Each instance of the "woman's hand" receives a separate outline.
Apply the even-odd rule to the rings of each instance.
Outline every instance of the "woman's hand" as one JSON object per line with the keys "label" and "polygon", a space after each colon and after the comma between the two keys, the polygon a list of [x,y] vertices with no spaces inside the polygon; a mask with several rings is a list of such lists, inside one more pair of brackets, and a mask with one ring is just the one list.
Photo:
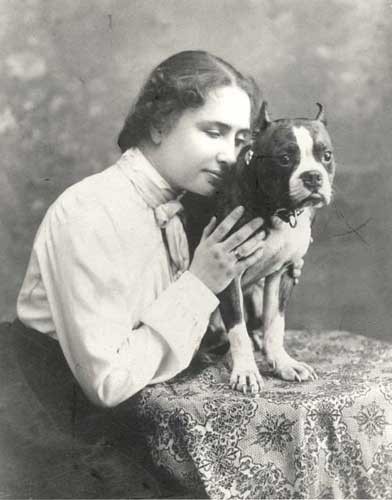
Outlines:
{"label": "woman's hand", "polygon": [[224,290],[234,278],[238,277],[261,257],[263,250],[263,243],[265,235],[263,231],[255,235],[251,236],[263,223],[263,219],[256,218],[246,224],[234,233],[225,239],[228,234],[244,213],[244,207],[237,207],[216,227],[216,220],[214,216],[204,230],[199,244],[195,251],[189,270],[205,284],[213,293],[217,294]]}

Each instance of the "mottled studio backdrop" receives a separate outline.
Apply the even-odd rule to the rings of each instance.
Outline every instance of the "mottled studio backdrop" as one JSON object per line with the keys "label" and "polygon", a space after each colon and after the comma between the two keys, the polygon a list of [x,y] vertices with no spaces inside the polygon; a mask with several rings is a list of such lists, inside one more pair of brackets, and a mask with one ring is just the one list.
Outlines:
{"label": "mottled studio backdrop", "polygon": [[227,59],[244,71],[252,73],[261,84],[273,116],[314,116],[318,100],[325,104],[339,164],[334,203],[319,218],[315,232],[315,242],[308,255],[303,276],[290,306],[289,325],[295,327],[340,328],[379,337],[389,338],[392,306],[392,266],[390,261],[392,241],[392,186],[391,89],[392,0],[25,0],[0,0],[0,216],[0,318],[13,319],[16,295],[23,276],[34,234],[47,207],[68,185],[109,165],[118,155],[115,139],[134,96],[150,68],[172,53],[189,48],[207,49]]}

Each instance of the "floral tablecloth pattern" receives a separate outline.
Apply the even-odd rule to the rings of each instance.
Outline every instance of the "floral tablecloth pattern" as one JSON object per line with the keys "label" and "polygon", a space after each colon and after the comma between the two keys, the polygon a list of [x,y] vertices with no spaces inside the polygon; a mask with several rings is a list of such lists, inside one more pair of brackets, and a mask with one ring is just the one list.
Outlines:
{"label": "floral tablecloth pattern", "polygon": [[340,331],[324,332],[288,331],[286,335],[286,347],[292,355],[312,365],[319,375],[319,380],[302,383],[285,382],[274,377],[260,353],[257,358],[265,383],[260,396],[245,395],[232,391],[228,384],[230,369],[230,356],[223,357],[217,364],[196,372],[189,369],[170,382],[148,387],[141,392],[136,407],[138,421],[143,423],[143,429],[155,465],[167,475],[198,495],[217,499],[252,498],[392,498],[392,344]]}

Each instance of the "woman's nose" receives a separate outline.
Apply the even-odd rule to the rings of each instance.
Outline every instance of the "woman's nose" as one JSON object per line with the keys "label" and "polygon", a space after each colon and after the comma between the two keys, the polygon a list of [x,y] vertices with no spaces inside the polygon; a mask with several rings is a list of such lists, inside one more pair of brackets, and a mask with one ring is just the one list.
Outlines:
{"label": "woman's nose", "polygon": [[231,146],[231,144],[227,144],[227,146],[220,151],[217,155],[217,159],[218,163],[230,166],[231,165],[232,165],[236,162],[237,156],[237,152],[234,142]]}

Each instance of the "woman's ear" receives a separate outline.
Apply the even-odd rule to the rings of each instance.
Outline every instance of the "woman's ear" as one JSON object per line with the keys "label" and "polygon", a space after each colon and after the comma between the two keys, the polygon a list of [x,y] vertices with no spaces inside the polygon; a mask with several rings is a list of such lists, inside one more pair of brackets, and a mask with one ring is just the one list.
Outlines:
{"label": "woman's ear", "polygon": [[151,126],[150,129],[150,136],[152,141],[155,145],[159,145],[161,143],[162,139],[162,130],[161,130],[154,126]]}

